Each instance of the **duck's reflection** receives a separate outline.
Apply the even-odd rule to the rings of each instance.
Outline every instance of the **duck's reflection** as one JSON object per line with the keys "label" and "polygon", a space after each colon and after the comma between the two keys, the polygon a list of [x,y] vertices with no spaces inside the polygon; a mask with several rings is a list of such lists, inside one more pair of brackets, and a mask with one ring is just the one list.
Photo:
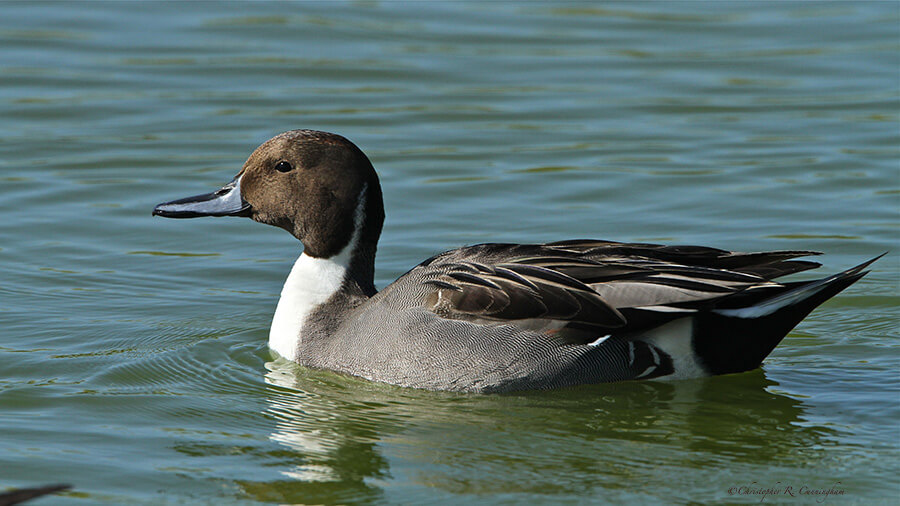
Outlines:
{"label": "duck's reflection", "polygon": [[[810,449],[819,448],[833,435],[833,430],[804,421],[804,401],[776,392],[777,384],[759,370],[737,375],[676,382],[635,382],[589,386],[566,390],[505,395],[473,395],[427,392],[383,385],[307,369],[280,360],[267,364],[268,413],[276,424],[270,438],[292,454],[291,464],[280,471],[286,480],[260,485],[258,492],[270,500],[314,502],[351,502],[388,498],[399,490],[481,493],[486,492],[572,494],[610,492],[634,486],[635,480],[650,479],[663,468],[665,472],[709,466],[795,466],[809,460]],[[254,495],[252,486],[244,489]]]}
{"label": "duck's reflection", "polygon": [[243,484],[244,490],[258,499],[283,502],[322,503],[326,504],[370,501],[382,497],[377,481],[389,479],[388,462],[376,446],[380,440],[392,433],[387,406],[379,404],[377,392],[366,393],[367,383],[325,372],[311,371],[280,359],[266,364],[265,382],[269,385],[266,414],[274,420],[275,428],[269,438],[285,448],[292,457],[281,460],[283,480],[275,483]]}

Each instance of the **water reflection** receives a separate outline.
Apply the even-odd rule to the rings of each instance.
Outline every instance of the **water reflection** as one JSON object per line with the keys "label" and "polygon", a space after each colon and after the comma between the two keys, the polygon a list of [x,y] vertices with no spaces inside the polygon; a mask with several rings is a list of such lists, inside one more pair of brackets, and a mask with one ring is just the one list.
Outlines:
{"label": "water reflection", "polygon": [[762,369],[737,375],[678,382],[638,382],[587,386],[573,389],[489,396],[430,392],[398,388],[301,368],[280,360],[267,363],[268,410],[276,425],[270,437],[292,455],[281,473],[286,479],[277,483],[244,484],[246,491],[255,497],[331,502],[384,499],[383,480],[394,478],[439,492],[477,494],[504,489],[507,493],[582,494],[591,490],[628,494],[636,480],[652,480],[660,465],[689,469],[734,469],[736,475],[743,466],[796,466],[822,455],[835,431],[806,421],[804,400],[773,391],[778,384],[768,379]]}
{"label": "water reflection", "polygon": [[309,371],[283,360],[266,363],[265,380],[268,390],[266,414],[276,422],[269,438],[289,451],[288,457],[275,464],[285,466],[280,471],[285,479],[275,483],[241,483],[246,493],[259,500],[274,500],[282,502],[327,503],[364,502],[381,498],[381,489],[369,481],[390,478],[388,462],[377,445],[383,438],[388,437],[399,424],[394,424],[389,407],[376,389],[366,388],[367,383],[322,372]]}

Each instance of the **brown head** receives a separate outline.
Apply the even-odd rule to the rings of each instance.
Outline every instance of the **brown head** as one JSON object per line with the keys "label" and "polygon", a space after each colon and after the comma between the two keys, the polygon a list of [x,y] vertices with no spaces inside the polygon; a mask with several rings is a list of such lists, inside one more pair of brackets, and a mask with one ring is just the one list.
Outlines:
{"label": "brown head", "polygon": [[342,252],[353,240],[355,231],[359,234],[356,248],[362,256],[371,257],[367,263],[374,263],[375,249],[384,219],[383,203],[379,181],[372,165],[364,153],[350,141],[339,135],[311,130],[292,130],[276,136],[259,146],[250,156],[234,180],[218,191],[168,202],[156,206],[152,215],[174,218],[188,218],[206,216],[245,216],[259,222],[284,228],[303,243],[307,256],[329,258]]}

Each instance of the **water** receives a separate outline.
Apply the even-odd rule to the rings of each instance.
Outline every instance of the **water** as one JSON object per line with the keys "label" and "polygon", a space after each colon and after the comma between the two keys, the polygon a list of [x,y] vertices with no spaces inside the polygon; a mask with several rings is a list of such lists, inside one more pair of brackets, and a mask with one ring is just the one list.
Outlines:
{"label": "water", "polygon": [[[42,504],[469,503],[486,504],[652,502],[896,504],[899,494],[898,225],[900,221],[900,8],[895,2],[575,4],[533,3],[0,3],[0,322],[0,487],[70,482],[75,488]],[[270,136],[295,127],[341,132],[367,152],[381,175],[388,214],[376,268],[381,287],[422,259],[445,249],[485,241],[532,242],[580,237],[701,244],[744,250],[788,248],[822,250],[829,273],[891,249],[869,276],[819,309],[787,337],[759,371],[694,381],[632,383],[500,396],[461,395],[407,390],[295,367],[270,355],[264,343],[277,295],[299,247],[285,232],[238,219],[166,220],[149,217],[155,203],[216,188],[232,178],[251,150]],[[740,487],[782,489],[780,496],[742,495]],[[843,491],[827,498],[799,493],[802,487]]]}

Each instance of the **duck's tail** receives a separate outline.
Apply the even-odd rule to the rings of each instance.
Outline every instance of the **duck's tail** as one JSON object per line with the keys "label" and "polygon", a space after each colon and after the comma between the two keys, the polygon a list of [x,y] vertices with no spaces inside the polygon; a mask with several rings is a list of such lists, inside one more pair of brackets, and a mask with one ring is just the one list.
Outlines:
{"label": "duck's tail", "polygon": [[720,305],[695,317],[693,325],[693,350],[710,374],[722,374],[740,372],[756,368],[795,326],[815,308],[857,281],[870,271],[863,270],[884,255],[883,254],[852,268],[825,278],[813,281],[786,283],[776,292],[768,291],[755,295],[751,291],[728,298]]}

